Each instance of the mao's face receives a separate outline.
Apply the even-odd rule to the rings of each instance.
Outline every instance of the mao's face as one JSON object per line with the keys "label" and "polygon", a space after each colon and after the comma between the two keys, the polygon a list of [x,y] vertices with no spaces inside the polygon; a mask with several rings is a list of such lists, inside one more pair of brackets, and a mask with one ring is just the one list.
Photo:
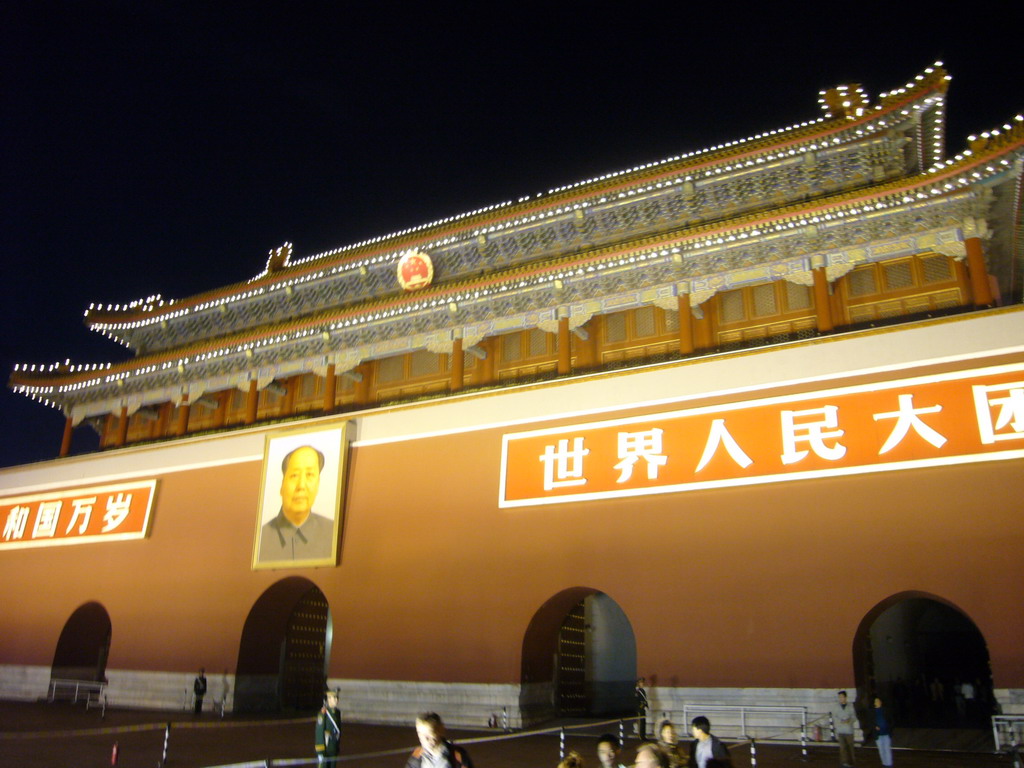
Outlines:
{"label": "mao's face", "polygon": [[282,510],[286,518],[295,525],[300,525],[307,519],[317,495],[320,477],[319,457],[313,449],[304,447],[293,452],[286,464],[281,487]]}

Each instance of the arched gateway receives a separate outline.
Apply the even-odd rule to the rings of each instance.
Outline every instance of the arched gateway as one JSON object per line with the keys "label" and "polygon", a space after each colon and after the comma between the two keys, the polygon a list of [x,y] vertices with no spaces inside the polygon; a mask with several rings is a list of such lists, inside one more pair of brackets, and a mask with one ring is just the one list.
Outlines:
{"label": "arched gateway", "polygon": [[243,712],[291,710],[312,710],[320,705],[326,680],[332,634],[332,624],[328,602],[322,591],[309,580],[299,577],[289,577],[276,583],[266,590],[255,603],[246,620],[240,644],[236,679],[235,710]]}
{"label": "arched gateway", "polygon": [[536,722],[556,716],[589,716],[630,713],[634,706],[634,685],[636,677],[636,641],[628,617],[611,597],[592,588],[575,587],[561,591],[544,603],[531,620],[523,639],[520,706],[524,722]]}
{"label": "arched gateway", "polygon": [[51,668],[51,679],[105,682],[105,673],[112,633],[112,623],[106,610],[99,602],[87,602],[74,611],[65,624],[57,643]]}
{"label": "arched gateway", "polygon": [[865,616],[858,629],[854,646],[855,671],[859,702],[866,702],[875,695],[881,696],[901,726],[933,728],[976,727],[984,725],[993,708],[993,687],[986,641],[972,620],[960,609],[939,597],[921,592],[903,592],[884,600]]}

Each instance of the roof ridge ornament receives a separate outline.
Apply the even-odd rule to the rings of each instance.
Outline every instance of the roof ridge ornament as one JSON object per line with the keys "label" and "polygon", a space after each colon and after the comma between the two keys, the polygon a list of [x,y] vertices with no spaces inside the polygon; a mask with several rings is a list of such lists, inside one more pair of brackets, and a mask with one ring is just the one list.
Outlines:
{"label": "roof ridge ornament", "polygon": [[855,83],[840,85],[819,92],[819,103],[824,111],[827,119],[843,118],[853,119],[864,115],[869,106],[868,96],[862,85]]}
{"label": "roof ridge ornament", "polygon": [[284,244],[269,251],[269,256],[266,267],[266,273],[271,274],[276,273],[281,271],[290,265],[290,259],[293,248],[293,244],[289,242],[285,242]]}

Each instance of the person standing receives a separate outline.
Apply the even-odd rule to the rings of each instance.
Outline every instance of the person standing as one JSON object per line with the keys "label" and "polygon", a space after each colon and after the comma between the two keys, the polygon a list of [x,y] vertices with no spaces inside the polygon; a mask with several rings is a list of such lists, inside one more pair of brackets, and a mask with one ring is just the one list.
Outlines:
{"label": "person standing", "polygon": [[663,720],[659,726],[659,737],[658,744],[664,752],[668,755],[670,763],[670,768],[678,768],[688,764],[688,760],[678,742],[674,726],[669,720]]}
{"label": "person standing", "polygon": [[873,710],[876,741],[882,766],[891,767],[893,763],[893,758],[891,738],[892,732],[892,724],[883,706],[882,699],[875,697]]}
{"label": "person standing", "polygon": [[473,764],[468,754],[463,748],[453,744],[445,738],[446,730],[440,715],[432,712],[419,714],[416,720],[416,732],[421,745],[413,751],[406,764],[406,768],[473,768]]}
{"label": "person standing", "polygon": [[194,695],[194,713],[199,716],[202,712],[203,700],[207,690],[207,681],[205,675],[205,669],[201,668],[197,676],[194,681],[193,687]]}
{"label": "person standing", "polygon": [[694,738],[690,748],[689,765],[693,768],[733,768],[730,754],[724,744],[716,737],[710,733],[710,723],[707,717],[697,716],[691,722],[691,732]]}
{"label": "person standing", "polygon": [[857,720],[853,705],[847,701],[847,692],[844,690],[837,693],[838,705],[833,707],[832,714],[837,739],[839,746],[839,753],[840,763],[843,768],[851,768],[855,765],[854,744],[854,736]]}
{"label": "person standing", "polygon": [[649,708],[649,699],[645,687],[645,678],[641,677],[636,681],[635,695],[636,699],[637,715],[638,738],[642,740],[646,739],[646,715]]}
{"label": "person standing", "polygon": [[315,732],[315,749],[319,765],[323,766],[328,760],[333,764],[340,752],[340,711],[338,707],[338,698],[336,692],[329,690],[325,692],[325,702],[317,716]]}
{"label": "person standing", "polygon": [[619,761],[620,742],[617,737],[609,733],[605,733],[599,737],[597,745],[597,752],[600,764],[604,768],[626,768]]}

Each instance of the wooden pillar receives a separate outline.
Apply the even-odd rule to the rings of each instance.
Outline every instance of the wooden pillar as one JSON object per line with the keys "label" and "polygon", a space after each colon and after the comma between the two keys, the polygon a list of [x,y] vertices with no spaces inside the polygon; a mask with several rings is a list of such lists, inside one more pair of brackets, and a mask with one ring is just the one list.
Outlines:
{"label": "wooden pillar", "polygon": [[331,414],[335,408],[336,396],[336,365],[332,363],[327,365],[325,380],[323,408],[324,414]]}
{"label": "wooden pillar", "polygon": [[233,389],[228,391],[216,393],[214,396],[218,401],[218,406],[214,414],[213,425],[216,428],[222,427],[226,424],[227,413],[233,394]]}
{"label": "wooden pillar", "polygon": [[280,412],[281,416],[289,416],[293,414],[297,388],[298,388],[301,376],[294,376],[287,379],[284,383],[286,390]]}
{"label": "wooden pillar", "polygon": [[122,446],[127,442],[128,420],[127,406],[122,406],[120,412],[117,436],[115,446]]}
{"label": "wooden pillar", "polygon": [[154,437],[160,438],[167,436],[169,428],[169,422],[170,414],[173,409],[173,403],[165,402],[160,405],[154,434]]}
{"label": "wooden pillar", "polygon": [[557,372],[560,376],[570,374],[571,358],[569,322],[569,317],[561,317],[558,324],[557,351],[558,356],[557,365]]}
{"label": "wooden pillar", "polygon": [[681,293],[677,295],[678,311],[678,327],[679,349],[680,354],[687,355],[693,353],[694,349],[693,324],[693,318],[690,303],[690,298],[688,293]]}
{"label": "wooden pillar", "polygon": [[450,384],[450,391],[455,392],[461,390],[464,380],[464,363],[463,342],[462,338],[455,338],[453,342],[451,357]]}
{"label": "wooden pillar", "polygon": [[597,351],[595,323],[593,318],[584,325],[574,331],[571,341],[576,350],[576,370],[594,368],[597,364]]}
{"label": "wooden pillar", "polygon": [[713,322],[713,313],[717,311],[717,296],[713,296],[701,305],[701,310],[702,316],[693,323],[694,327],[694,331],[695,349],[702,350],[710,349],[716,346]]}
{"label": "wooden pillar", "polygon": [[981,240],[977,237],[970,237],[965,239],[964,243],[967,253],[967,264],[969,273],[974,305],[979,308],[993,306],[994,300],[989,282]]}
{"label": "wooden pillar", "polygon": [[257,414],[259,395],[257,387],[257,381],[254,379],[249,381],[246,398],[244,423],[247,425],[253,424],[256,420]]}
{"label": "wooden pillar", "polygon": [[73,431],[73,422],[71,416],[67,416],[65,422],[59,456],[64,457],[68,455],[70,451]]}
{"label": "wooden pillar", "polygon": [[113,442],[114,435],[112,434],[114,426],[114,421],[115,417],[113,413],[109,413],[105,415],[103,422],[102,432],[100,436],[100,448],[108,448]]}
{"label": "wooden pillar", "polygon": [[813,280],[813,288],[817,327],[818,332],[829,332],[834,329],[834,325],[829,288],[825,267],[812,268]]}
{"label": "wooden pillar", "polygon": [[476,383],[480,385],[488,385],[495,382],[495,359],[498,352],[498,344],[497,337],[489,337],[482,340],[478,345],[485,353],[485,358],[477,362],[477,372]]}
{"label": "wooden pillar", "polygon": [[362,375],[361,380],[354,382],[354,401],[356,405],[365,406],[370,404],[370,379],[372,372],[372,363],[365,363],[356,367],[354,370]]}
{"label": "wooden pillar", "polygon": [[185,395],[182,400],[178,413],[176,434],[181,435],[185,435],[187,432],[190,408],[187,395]]}

